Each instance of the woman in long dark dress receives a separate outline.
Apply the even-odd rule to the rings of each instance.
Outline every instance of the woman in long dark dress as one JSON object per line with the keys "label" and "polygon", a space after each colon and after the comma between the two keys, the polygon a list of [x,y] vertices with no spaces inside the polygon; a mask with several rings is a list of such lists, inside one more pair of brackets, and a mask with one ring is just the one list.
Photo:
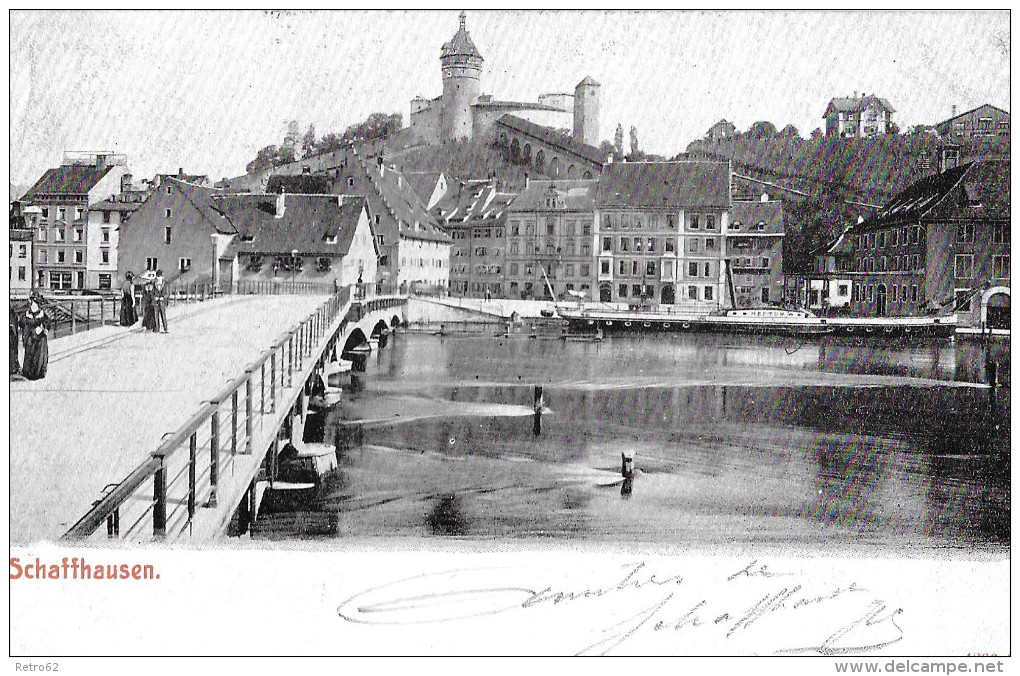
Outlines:
{"label": "woman in long dark dress", "polygon": [[20,367],[18,350],[19,336],[19,313],[15,310],[14,305],[10,303],[9,332],[10,366],[10,375],[14,375],[20,373]]}
{"label": "woman in long dark dress", "polygon": [[49,326],[49,317],[42,308],[42,299],[37,295],[33,295],[28,309],[23,318],[24,362],[21,373],[27,380],[37,380],[46,377],[48,365],[48,348],[47,333]]}
{"label": "woman in long dark dress", "polygon": [[143,287],[142,295],[143,311],[143,326],[150,331],[156,331],[156,323],[153,299],[153,282],[146,277],[147,281]]}
{"label": "woman in long dark dress", "polygon": [[134,290],[133,273],[127,272],[125,281],[122,287],[122,304],[120,316],[120,325],[127,327],[132,326],[139,320],[134,305]]}

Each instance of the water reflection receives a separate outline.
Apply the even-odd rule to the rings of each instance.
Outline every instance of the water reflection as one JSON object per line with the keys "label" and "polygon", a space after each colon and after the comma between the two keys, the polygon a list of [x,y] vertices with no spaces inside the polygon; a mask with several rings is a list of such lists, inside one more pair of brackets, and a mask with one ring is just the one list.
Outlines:
{"label": "water reflection", "polygon": [[[815,342],[698,335],[656,339],[611,337],[599,344],[539,339],[398,335],[371,361],[360,385],[333,413],[335,419],[365,420],[364,445],[345,453],[343,489],[317,507],[339,513],[339,535],[450,535],[499,538],[536,537],[735,543],[761,541],[816,543],[863,541],[894,549],[907,545],[1009,542],[1009,383],[989,408],[985,390],[960,384],[975,382],[973,362],[984,359],[985,346],[949,341],[894,345],[842,338]],[[543,384],[547,407],[540,436],[534,435],[532,416],[504,413],[510,406],[531,410],[535,384]],[[634,451],[634,472],[621,471],[621,452]],[[1008,369],[1008,348],[994,353]]]}

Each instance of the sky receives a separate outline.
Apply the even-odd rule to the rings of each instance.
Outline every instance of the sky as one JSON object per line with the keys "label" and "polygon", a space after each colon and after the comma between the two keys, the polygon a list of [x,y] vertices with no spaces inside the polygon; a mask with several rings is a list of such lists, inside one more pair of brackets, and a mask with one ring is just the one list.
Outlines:
{"label": "sky", "polygon": [[[282,142],[288,120],[314,124],[318,135],[343,129],[375,112],[409,114],[409,100],[419,94],[432,98],[442,93],[439,51],[458,29],[458,11],[296,12],[186,11],[12,11],[10,15],[10,182],[29,185],[62,160],[63,150],[112,150],[125,155],[136,178],[177,171],[219,178],[239,175],[261,147]],[[987,102],[1010,111],[1008,12],[549,12],[469,11],[466,25],[485,60],[480,90],[499,99],[532,101],[545,92],[569,92],[587,74],[601,83],[601,137],[611,141],[617,124],[636,128],[642,151],[671,156],[723,117],[743,130],[758,120],[795,125],[805,137],[823,124],[822,115],[830,98],[864,92],[886,98],[895,109],[894,120],[902,128],[949,118],[953,104],[962,112]]]}

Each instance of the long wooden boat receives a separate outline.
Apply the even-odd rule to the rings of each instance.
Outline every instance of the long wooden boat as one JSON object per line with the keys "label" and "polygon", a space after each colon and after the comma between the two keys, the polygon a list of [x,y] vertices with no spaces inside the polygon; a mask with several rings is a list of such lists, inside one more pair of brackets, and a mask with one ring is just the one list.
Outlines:
{"label": "long wooden boat", "polygon": [[605,332],[648,332],[657,333],[688,332],[747,333],[763,335],[843,335],[869,337],[929,336],[950,337],[956,331],[957,315],[936,317],[832,318],[818,317],[809,311],[767,308],[730,309],[711,314],[683,314],[656,311],[572,308],[561,307],[556,309],[561,318],[568,320],[570,334]]}

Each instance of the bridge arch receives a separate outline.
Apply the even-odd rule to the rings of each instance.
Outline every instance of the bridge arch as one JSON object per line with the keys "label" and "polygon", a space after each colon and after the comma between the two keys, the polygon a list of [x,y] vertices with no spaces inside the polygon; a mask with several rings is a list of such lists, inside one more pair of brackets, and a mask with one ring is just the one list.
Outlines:
{"label": "bridge arch", "polygon": [[376,337],[380,335],[384,332],[388,330],[388,325],[385,320],[381,319],[374,325],[371,331],[371,336]]}
{"label": "bridge arch", "polygon": [[521,154],[521,148],[520,144],[519,139],[515,137],[511,142],[510,149],[510,157],[512,161],[519,161]]}
{"label": "bridge arch", "polygon": [[537,153],[534,160],[534,167],[537,171],[541,172],[545,172],[545,158],[546,158],[544,150],[540,149]]}
{"label": "bridge arch", "polygon": [[401,322],[400,318],[395,315],[391,318],[390,322],[390,326],[395,328],[396,327],[400,326]]}
{"label": "bridge arch", "polygon": [[343,346],[342,353],[346,352],[353,348],[368,342],[368,340],[362,329],[356,327],[348,336]]}

